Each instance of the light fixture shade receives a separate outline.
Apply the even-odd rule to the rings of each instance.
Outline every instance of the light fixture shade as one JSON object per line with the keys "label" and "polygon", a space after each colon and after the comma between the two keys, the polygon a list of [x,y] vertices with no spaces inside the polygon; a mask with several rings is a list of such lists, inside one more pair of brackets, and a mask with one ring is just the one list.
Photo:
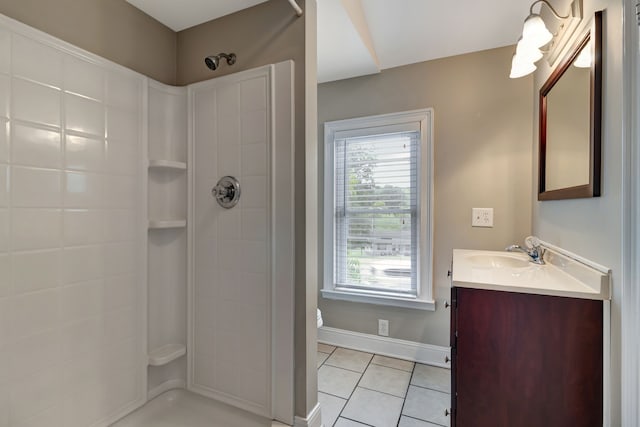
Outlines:
{"label": "light fixture shade", "polygon": [[550,42],[554,36],[549,31],[540,15],[533,13],[526,18],[524,23],[522,37],[527,43],[539,48]]}
{"label": "light fixture shade", "polygon": [[539,61],[543,56],[543,54],[539,48],[534,45],[529,43],[521,37],[520,38],[517,43],[516,52],[517,57],[525,58],[532,63]]}
{"label": "light fixture shade", "polygon": [[515,53],[512,60],[512,65],[510,75],[509,77],[513,79],[523,77],[527,75],[532,73],[537,68],[534,63],[527,58],[524,58]]}

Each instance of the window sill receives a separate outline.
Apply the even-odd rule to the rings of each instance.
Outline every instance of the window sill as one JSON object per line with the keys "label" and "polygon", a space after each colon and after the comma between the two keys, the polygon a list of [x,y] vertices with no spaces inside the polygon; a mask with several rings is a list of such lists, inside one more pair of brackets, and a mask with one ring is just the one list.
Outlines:
{"label": "window sill", "polygon": [[322,289],[321,291],[323,298],[331,299],[355,302],[379,305],[399,307],[431,311],[435,311],[435,301],[431,300],[424,300],[416,298],[409,298],[397,297],[386,295],[382,295],[359,293],[336,290],[332,290]]}

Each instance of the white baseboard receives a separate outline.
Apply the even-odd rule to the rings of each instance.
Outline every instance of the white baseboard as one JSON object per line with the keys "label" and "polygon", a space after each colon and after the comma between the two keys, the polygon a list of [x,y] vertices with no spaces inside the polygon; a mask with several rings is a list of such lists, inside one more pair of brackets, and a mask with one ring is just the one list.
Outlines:
{"label": "white baseboard", "polygon": [[307,416],[306,418],[302,418],[297,416],[296,415],[294,423],[294,427],[323,427],[321,417],[321,411],[319,402]]}
{"label": "white baseboard", "polygon": [[170,390],[177,389],[186,389],[186,381],[180,379],[176,379],[172,380],[169,380],[160,384],[147,392],[147,399],[151,400],[163,393]]}
{"label": "white baseboard", "polygon": [[450,362],[447,362],[451,356],[449,347],[443,347],[392,338],[366,334],[333,328],[327,327],[323,327],[318,330],[318,341],[326,344],[374,353],[385,356],[446,368],[450,368]]}

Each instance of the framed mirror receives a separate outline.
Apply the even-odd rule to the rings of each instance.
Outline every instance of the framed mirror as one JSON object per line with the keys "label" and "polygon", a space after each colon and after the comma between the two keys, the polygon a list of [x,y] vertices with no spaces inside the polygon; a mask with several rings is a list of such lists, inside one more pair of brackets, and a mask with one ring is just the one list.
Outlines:
{"label": "framed mirror", "polygon": [[538,200],[552,200],[595,197],[600,196],[601,182],[602,43],[602,12],[596,12],[591,30],[567,53],[540,90],[539,109],[539,181]]}

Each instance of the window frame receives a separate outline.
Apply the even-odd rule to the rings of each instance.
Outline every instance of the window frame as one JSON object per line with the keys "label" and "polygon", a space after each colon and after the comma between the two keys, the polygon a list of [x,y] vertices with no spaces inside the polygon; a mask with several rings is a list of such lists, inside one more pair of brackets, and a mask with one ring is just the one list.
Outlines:
{"label": "window frame", "polygon": [[[324,229],[324,278],[321,293],[324,298],[427,310],[435,310],[435,302],[433,298],[433,208],[434,204],[433,171],[433,108],[428,108],[404,112],[362,117],[328,122],[324,123],[324,207],[323,211]],[[416,296],[402,295],[394,292],[362,290],[338,287],[334,281],[335,206],[334,201],[335,177],[335,139],[380,134],[381,128],[386,132],[420,131],[420,145],[418,150],[417,211],[418,224],[417,229],[417,273]]]}

